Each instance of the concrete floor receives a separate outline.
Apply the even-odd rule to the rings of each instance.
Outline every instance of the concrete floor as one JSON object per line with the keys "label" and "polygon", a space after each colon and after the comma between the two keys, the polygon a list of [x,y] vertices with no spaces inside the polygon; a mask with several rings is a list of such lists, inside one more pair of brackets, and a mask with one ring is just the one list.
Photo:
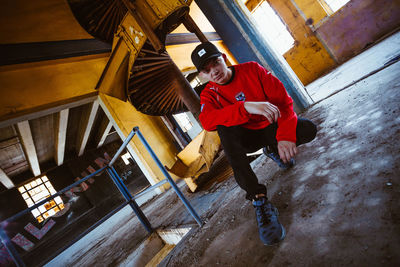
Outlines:
{"label": "concrete floor", "polygon": [[[193,229],[164,259],[159,266],[378,266],[400,266],[400,149],[400,62],[397,62],[342,91],[320,102],[301,115],[314,121],[319,129],[317,137],[313,142],[299,147],[296,167],[287,171],[282,171],[262,154],[254,163],[254,169],[260,180],[268,185],[268,196],[280,211],[280,218],[287,231],[286,239],[278,245],[271,247],[264,247],[259,240],[253,207],[244,198],[244,193],[231,178],[206,190],[191,195],[184,189],[186,195],[207,224],[199,228],[171,189],[142,208],[155,228],[176,228],[192,225]],[[133,266],[132,254],[148,235],[130,210],[126,208],[72,247],[54,259],[48,266]],[[161,245],[157,243],[150,254],[154,255]],[[340,74],[340,68],[334,71]]]}
{"label": "concrete floor", "polygon": [[314,101],[319,101],[327,97],[333,93],[347,86],[360,78],[373,72],[383,67],[388,62],[400,54],[400,32],[395,33],[364,52],[342,64],[340,67],[332,71],[323,77],[306,86],[308,92]]}

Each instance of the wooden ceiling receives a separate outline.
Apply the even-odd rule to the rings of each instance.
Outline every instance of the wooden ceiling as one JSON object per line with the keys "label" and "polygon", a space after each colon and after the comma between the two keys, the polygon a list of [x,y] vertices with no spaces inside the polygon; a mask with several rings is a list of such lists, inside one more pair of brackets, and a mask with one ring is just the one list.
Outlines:
{"label": "wooden ceiling", "polygon": [[99,106],[97,100],[90,103],[20,122],[0,128],[0,177],[4,188],[11,188],[22,182],[27,178],[31,178],[46,172],[47,170],[63,164],[65,162],[80,156],[88,150],[92,150],[120,139],[104,112]]}

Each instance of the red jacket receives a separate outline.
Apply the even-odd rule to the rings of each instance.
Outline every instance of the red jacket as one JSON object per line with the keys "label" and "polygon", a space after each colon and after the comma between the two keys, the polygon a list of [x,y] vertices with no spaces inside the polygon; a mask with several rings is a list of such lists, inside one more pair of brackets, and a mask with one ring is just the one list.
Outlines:
{"label": "red jacket", "polygon": [[201,107],[200,120],[204,129],[210,131],[216,130],[217,125],[232,126],[240,125],[243,127],[251,129],[259,129],[264,128],[270,124],[264,116],[260,115],[249,114],[244,107],[244,101],[267,101],[277,106],[280,110],[281,116],[278,120],[278,128],[276,137],[278,141],[282,140],[296,142],[296,136],[297,116],[293,109],[293,101],[286,91],[282,83],[268,71],[256,62],[249,62],[234,66],[234,74],[233,78],[228,84],[222,85],[213,82],[209,82],[202,92],[200,96]]}

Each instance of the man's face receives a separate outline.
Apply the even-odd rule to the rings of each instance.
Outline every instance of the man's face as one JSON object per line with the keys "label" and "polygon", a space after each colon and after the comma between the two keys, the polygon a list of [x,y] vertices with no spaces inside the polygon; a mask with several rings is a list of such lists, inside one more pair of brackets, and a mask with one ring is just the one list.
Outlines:
{"label": "man's face", "polygon": [[231,71],[227,66],[223,57],[224,56],[220,56],[211,59],[205,64],[199,74],[201,77],[210,81],[214,82],[218,84],[224,84],[228,82],[231,77]]}

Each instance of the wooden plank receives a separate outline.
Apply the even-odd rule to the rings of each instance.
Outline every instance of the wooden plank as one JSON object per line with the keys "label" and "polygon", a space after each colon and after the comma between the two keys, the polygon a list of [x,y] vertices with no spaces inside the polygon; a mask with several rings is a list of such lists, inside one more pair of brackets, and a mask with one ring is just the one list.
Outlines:
{"label": "wooden plank", "polygon": [[72,40],[50,41],[44,42],[24,43],[2,44],[2,55],[4,56],[0,62],[0,65],[7,65],[41,61],[89,55],[105,53],[111,52],[111,45],[108,44],[96,39],[80,39],[76,40]]}
{"label": "wooden plank", "polygon": [[19,144],[19,140],[17,136],[13,136],[15,137],[12,137],[8,139],[0,141],[0,149],[3,149],[13,145]]}
{"label": "wooden plank", "polygon": [[102,120],[102,122],[98,131],[98,136],[97,141],[98,139],[97,148],[98,148],[102,146],[112,127],[112,122],[106,118]]}
{"label": "wooden plank", "polygon": [[23,148],[25,153],[25,157],[26,157],[29,163],[31,169],[35,177],[41,174],[38,158],[32,136],[31,130],[28,121],[18,122],[17,125],[18,131],[21,139]]}
{"label": "wooden plank", "polygon": [[78,139],[77,149],[78,147],[78,156],[79,156],[83,155],[91,130],[93,126],[96,115],[98,110],[99,104],[98,100],[96,100],[91,104],[89,112],[85,115],[82,116],[82,120],[81,122],[79,135],[77,141]]}
{"label": "wooden plank", "polygon": [[9,167],[5,168],[4,167],[4,172],[7,174],[9,174],[21,168],[23,168],[27,166],[28,166],[28,164],[26,160],[24,160],[22,161],[17,163]]}
{"label": "wooden plank", "polygon": [[57,165],[59,166],[63,164],[65,151],[66,136],[67,130],[68,117],[69,113],[69,109],[65,109],[55,114],[55,123],[54,127],[56,132],[55,135],[55,160]]}
{"label": "wooden plank", "polygon": [[14,184],[12,181],[0,167],[0,182],[8,189],[10,189],[16,186]]}

